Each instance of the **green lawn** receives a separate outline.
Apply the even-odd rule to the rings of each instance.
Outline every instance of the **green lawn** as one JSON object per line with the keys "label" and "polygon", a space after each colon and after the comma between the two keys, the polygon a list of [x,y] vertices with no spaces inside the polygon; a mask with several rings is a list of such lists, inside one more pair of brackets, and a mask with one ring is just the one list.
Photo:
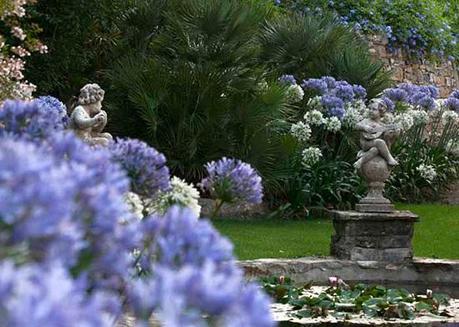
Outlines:
{"label": "green lawn", "polygon": [[[246,259],[282,257],[287,258],[318,255],[325,256],[329,254],[330,239],[333,229],[330,220],[309,220],[299,221],[261,220],[248,221],[226,220],[215,220],[214,224],[221,232],[233,241],[238,258],[242,260]],[[432,204],[424,204],[422,205],[398,205],[398,209],[409,210],[421,216],[420,222],[416,224],[414,242],[415,257],[431,257],[459,259],[459,206],[452,206]]]}

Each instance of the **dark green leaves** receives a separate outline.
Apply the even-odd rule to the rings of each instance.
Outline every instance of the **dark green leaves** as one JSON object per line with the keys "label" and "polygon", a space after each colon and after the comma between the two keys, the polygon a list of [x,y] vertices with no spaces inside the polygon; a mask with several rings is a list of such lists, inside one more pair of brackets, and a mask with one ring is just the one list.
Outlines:
{"label": "dark green leaves", "polygon": [[304,292],[305,288],[297,288],[293,286],[293,281],[286,277],[270,277],[261,280],[266,291],[279,303],[290,304],[296,318],[307,318],[331,315],[339,319],[352,319],[352,315],[364,314],[367,318],[380,317],[386,319],[391,319],[395,318],[409,320],[415,319],[417,314],[450,315],[448,310],[439,311],[440,305],[446,306],[450,303],[448,296],[441,294],[424,295],[416,296],[405,289],[395,289],[377,285],[367,286],[361,283],[350,287],[331,287],[317,295],[310,295]]}

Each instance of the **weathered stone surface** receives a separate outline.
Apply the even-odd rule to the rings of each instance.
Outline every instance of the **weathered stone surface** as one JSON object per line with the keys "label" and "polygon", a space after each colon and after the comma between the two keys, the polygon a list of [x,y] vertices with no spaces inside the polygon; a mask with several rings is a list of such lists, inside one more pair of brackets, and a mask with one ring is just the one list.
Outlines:
{"label": "weathered stone surface", "polygon": [[440,97],[447,97],[454,89],[459,88],[459,79],[457,66],[454,63],[447,61],[437,63],[424,60],[416,60],[407,56],[401,51],[390,52],[386,47],[388,42],[386,36],[373,35],[367,39],[372,50],[371,52],[374,57],[382,60],[388,70],[394,71],[393,78],[396,83],[409,82],[416,84],[435,84],[440,88]]}
{"label": "weathered stone surface", "polygon": [[428,289],[447,293],[455,297],[459,297],[459,260],[448,260],[415,258],[411,261],[397,264],[377,261],[361,261],[341,260],[334,258],[321,258],[308,257],[293,259],[263,259],[244,261],[239,262],[240,267],[244,268],[247,278],[252,279],[274,275],[278,276],[283,275],[291,277],[299,286],[313,280],[315,285],[327,285],[329,276],[337,276],[350,283],[362,282],[374,284],[381,284],[394,287],[403,287],[415,291],[423,292]]}
{"label": "weathered stone surface", "polygon": [[361,261],[372,261],[399,262],[409,260],[412,258],[411,242],[414,228],[414,224],[419,218],[415,215],[406,211],[396,211],[389,213],[366,213],[351,211],[333,211],[333,224],[336,232],[332,237],[331,254],[341,259],[345,259]]}

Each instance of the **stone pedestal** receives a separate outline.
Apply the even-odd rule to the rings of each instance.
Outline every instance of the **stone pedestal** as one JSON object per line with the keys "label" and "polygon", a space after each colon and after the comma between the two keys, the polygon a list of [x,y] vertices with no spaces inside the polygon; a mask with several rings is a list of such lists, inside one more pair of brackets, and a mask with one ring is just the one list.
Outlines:
{"label": "stone pedestal", "polygon": [[333,211],[333,222],[335,233],[332,237],[331,254],[339,259],[361,261],[369,261],[392,262],[396,263],[411,260],[413,256],[412,247],[412,239],[414,228],[414,223],[418,220],[418,216],[408,211],[395,211],[388,213],[379,212],[375,213],[351,211]]}

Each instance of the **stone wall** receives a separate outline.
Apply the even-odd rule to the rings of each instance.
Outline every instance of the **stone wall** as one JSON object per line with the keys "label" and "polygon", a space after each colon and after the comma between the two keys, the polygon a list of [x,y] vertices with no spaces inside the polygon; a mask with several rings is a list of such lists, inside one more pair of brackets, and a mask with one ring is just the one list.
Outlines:
{"label": "stone wall", "polygon": [[434,63],[423,59],[417,60],[410,59],[399,50],[393,53],[389,52],[387,48],[387,38],[382,36],[371,36],[369,40],[371,51],[375,58],[382,60],[387,68],[392,71],[394,80],[398,83],[407,82],[420,85],[433,84],[440,88],[441,97],[447,97],[451,92],[455,88],[459,89],[459,83],[458,66],[448,61]]}

